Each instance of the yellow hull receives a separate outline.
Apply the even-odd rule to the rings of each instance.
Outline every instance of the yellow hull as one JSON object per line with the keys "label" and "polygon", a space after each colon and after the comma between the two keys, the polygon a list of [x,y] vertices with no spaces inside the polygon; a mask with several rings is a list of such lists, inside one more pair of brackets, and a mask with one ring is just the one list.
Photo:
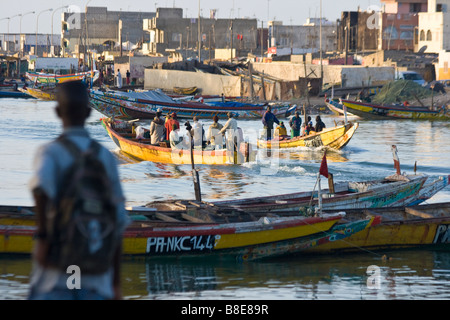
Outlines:
{"label": "yellow hull", "polygon": [[[336,222],[336,220],[330,220],[317,223],[310,225],[304,225],[288,228],[246,232],[240,233],[222,234],[215,237],[214,244],[214,250],[211,252],[224,249],[234,249],[242,247],[274,242],[289,239],[293,239],[308,236],[320,232],[328,231]],[[124,237],[123,242],[123,248],[124,254],[131,255],[143,255],[148,254],[148,248],[149,238],[145,237]]]}
{"label": "yellow hull", "polygon": [[31,88],[25,88],[27,89],[22,91],[33,97],[41,100],[52,101],[56,100],[56,96],[54,93],[50,92],[46,92],[42,90]]}
{"label": "yellow hull", "polygon": [[[205,230],[203,236],[196,235],[187,227],[181,230],[169,232],[162,230],[163,235],[158,233],[157,227],[153,228],[132,228],[125,231],[123,242],[123,253],[126,255],[152,255],[153,253],[149,251],[149,244],[152,239],[157,239],[165,237],[167,243],[167,238],[179,238],[183,240],[178,242],[181,247],[187,243],[192,243],[192,238],[207,237],[210,233],[211,239],[212,253],[225,249],[233,250],[243,248],[247,246],[255,246],[273,243],[280,241],[305,237],[327,231],[336,224],[339,218],[333,218],[329,219],[317,219],[312,224],[301,222],[294,223],[285,227],[272,228],[270,224],[266,226],[262,225],[258,230],[253,227],[248,228],[232,224],[224,229],[217,226],[212,225]],[[0,233],[0,253],[29,254],[33,251],[35,225],[34,220],[19,219],[1,219],[1,227],[7,229],[9,224],[11,232]],[[240,228],[241,231],[226,231],[234,228]],[[160,243],[161,240],[155,240],[153,244]]]}
{"label": "yellow hull", "polygon": [[349,123],[349,124],[326,129],[318,133],[314,133],[307,136],[299,137],[293,139],[279,140],[271,140],[267,141],[263,140],[258,140],[258,148],[266,148],[273,149],[284,148],[307,147],[317,148],[318,147],[324,146],[338,150],[344,147],[349,142],[359,125],[358,123]]}
{"label": "yellow hull", "polygon": [[[391,249],[395,249],[431,245],[438,245],[444,243],[439,240],[439,234],[446,230],[447,225],[442,222],[431,222],[426,222],[405,224],[407,223],[391,223],[393,224],[384,223],[374,226],[368,228],[350,236],[343,241],[331,242],[315,247],[309,249],[304,253],[324,253],[322,254],[337,252],[352,252],[361,251],[361,247],[368,250]],[[443,226],[445,226],[445,230],[442,230]]]}

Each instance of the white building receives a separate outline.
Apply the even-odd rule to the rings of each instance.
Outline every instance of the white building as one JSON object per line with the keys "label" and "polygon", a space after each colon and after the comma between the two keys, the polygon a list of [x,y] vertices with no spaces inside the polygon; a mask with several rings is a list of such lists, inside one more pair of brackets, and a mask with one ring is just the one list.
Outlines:
{"label": "white building", "polygon": [[428,53],[438,53],[444,50],[450,50],[450,0],[428,0],[428,8],[427,12],[419,12],[418,35],[418,49]]}

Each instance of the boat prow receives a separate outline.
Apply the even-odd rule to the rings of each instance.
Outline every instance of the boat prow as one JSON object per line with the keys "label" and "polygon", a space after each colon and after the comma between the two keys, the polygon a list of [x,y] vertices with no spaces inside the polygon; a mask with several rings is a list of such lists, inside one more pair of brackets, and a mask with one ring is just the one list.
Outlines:
{"label": "boat prow", "polygon": [[318,148],[319,147],[326,147],[338,150],[341,149],[348,144],[359,126],[357,122],[354,123],[350,122],[349,123],[331,128],[327,128],[322,131],[313,133],[306,136],[291,138],[286,136],[269,140],[259,139],[257,142],[258,148],[267,149],[289,148],[302,147]]}

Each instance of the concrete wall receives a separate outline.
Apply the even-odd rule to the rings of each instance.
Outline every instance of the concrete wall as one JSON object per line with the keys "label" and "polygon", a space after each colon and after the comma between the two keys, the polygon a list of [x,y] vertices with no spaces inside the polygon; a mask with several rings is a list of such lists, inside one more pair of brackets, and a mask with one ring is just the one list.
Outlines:
{"label": "concrete wall", "polygon": [[[394,75],[394,67],[373,67],[371,68],[359,66],[341,65],[323,65],[324,78],[323,83],[326,84],[338,84],[342,83],[343,86],[351,87],[356,86],[361,86],[363,81],[366,86],[370,80],[370,84],[374,85],[383,84],[393,79]],[[276,62],[272,63],[254,63],[253,65],[254,71],[263,72],[269,75],[286,81],[295,81],[305,77],[305,68],[303,64],[299,64],[286,62]],[[308,64],[306,66],[306,72],[309,78],[320,78],[320,66],[316,65]]]}
{"label": "concrete wall", "polygon": [[144,89],[152,89],[159,88],[165,90],[171,90],[175,87],[196,87],[200,89],[202,94],[207,95],[219,95],[223,94],[226,96],[240,96],[241,92],[241,81],[240,77],[232,76],[224,76],[212,74],[170,70],[147,69],[145,71]]}
{"label": "concrete wall", "polygon": [[132,81],[134,79],[136,84],[143,84],[145,76],[145,67],[152,67],[154,64],[167,62],[169,57],[148,57],[144,56],[142,57],[116,57],[114,61],[114,68],[115,72],[119,69],[122,75],[122,78],[126,80],[126,73],[128,69],[130,72],[130,77]]}

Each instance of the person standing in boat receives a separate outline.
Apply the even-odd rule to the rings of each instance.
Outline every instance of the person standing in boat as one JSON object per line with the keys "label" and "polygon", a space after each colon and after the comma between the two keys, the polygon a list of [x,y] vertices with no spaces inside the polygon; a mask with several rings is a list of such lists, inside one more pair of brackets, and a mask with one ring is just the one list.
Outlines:
{"label": "person standing in boat", "polygon": [[122,88],[122,76],[120,72],[120,69],[118,69],[117,72],[117,86],[118,88]]}
{"label": "person standing in boat", "polygon": [[223,147],[223,138],[224,134],[220,133],[220,131],[223,127],[223,125],[219,123],[219,119],[217,115],[216,114],[213,118],[213,122],[208,129],[207,133],[206,138],[208,142],[213,148],[214,149],[222,149]]}
{"label": "person standing in boat", "polygon": [[180,127],[179,123],[177,119],[177,116],[175,112],[174,112],[169,115],[165,122],[166,134],[166,139],[169,140],[170,140],[170,133],[173,129],[172,130],[174,124],[177,127],[175,128],[180,129]]}
{"label": "person standing in boat", "polygon": [[205,137],[203,126],[200,122],[197,116],[193,116],[193,125],[191,130],[191,134],[193,138],[193,147],[196,148],[203,148],[205,143],[206,142]]}
{"label": "person standing in boat", "polygon": [[160,109],[158,109],[158,110],[155,117],[152,121],[150,125],[150,130],[151,144],[155,145],[159,145],[159,142],[163,142],[166,138],[166,134],[165,122],[161,117],[162,113]]}
{"label": "person standing in boat", "polygon": [[239,144],[237,133],[238,128],[236,119],[234,117],[232,112],[228,112],[227,114],[228,118],[227,122],[225,124],[219,132],[221,134],[225,134],[226,132],[226,145],[228,161],[232,162],[234,159],[234,152]]}
{"label": "person standing in boat", "polygon": [[320,115],[316,116],[316,122],[315,131],[318,132],[319,132],[326,128],[326,126],[324,122],[322,121],[320,116],[318,116]]}
{"label": "person standing in boat", "polygon": [[299,136],[300,136],[300,132],[302,123],[302,120],[300,116],[298,111],[296,111],[294,116],[289,120],[289,124],[291,128],[291,138],[293,138]]}
{"label": "person standing in boat", "polygon": [[131,75],[129,70],[127,70],[126,75],[126,84],[129,85],[130,85],[130,77]]}
{"label": "person standing in boat", "polygon": [[279,124],[279,120],[276,117],[271,111],[271,107],[269,106],[268,105],[266,111],[264,114],[262,120],[264,127],[266,135],[266,140],[271,140],[272,136],[272,132],[274,123]]}

